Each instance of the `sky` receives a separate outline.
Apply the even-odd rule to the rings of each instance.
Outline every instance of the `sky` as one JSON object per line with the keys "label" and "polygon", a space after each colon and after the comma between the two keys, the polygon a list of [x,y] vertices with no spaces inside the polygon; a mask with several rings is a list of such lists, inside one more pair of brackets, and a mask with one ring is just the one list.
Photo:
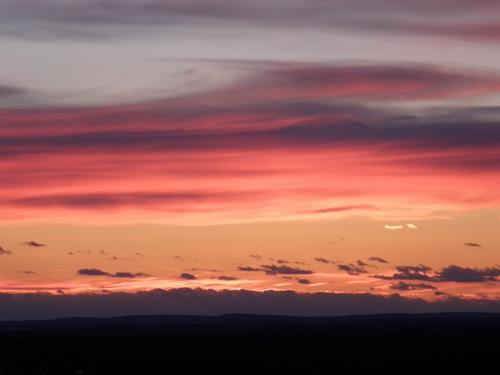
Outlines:
{"label": "sky", "polygon": [[[127,313],[202,313],[245,312],[234,301],[247,300],[248,312],[315,315],[412,311],[500,311],[500,48],[500,2],[493,0],[400,1],[396,0],[119,0],[0,0],[0,306],[0,318],[14,319],[29,306],[28,318]],[[137,299],[150,301],[137,311]],[[63,300],[72,308],[57,310]],[[206,300],[222,308],[207,308]],[[269,296],[277,302],[267,309]],[[326,304],[308,301],[330,299]]]}

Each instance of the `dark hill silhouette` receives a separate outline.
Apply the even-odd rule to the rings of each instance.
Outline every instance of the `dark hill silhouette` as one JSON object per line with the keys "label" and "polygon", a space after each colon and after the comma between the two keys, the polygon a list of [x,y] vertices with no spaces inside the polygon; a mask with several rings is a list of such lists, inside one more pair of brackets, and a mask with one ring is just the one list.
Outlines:
{"label": "dark hill silhouette", "polygon": [[406,373],[418,370],[425,371],[478,370],[495,366],[500,347],[500,314],[455,313],[451,314],[398,314],[331,317],[299,317],[232,314],[212,317],[206,316],[131,316],[111,318],[72,318],[44,321],[0,322],[0,374],[163,374],[198,371],[224,373],[281,373],[291,370],[316,373],[322,370],[330,374],[371,370],[395,370]]}

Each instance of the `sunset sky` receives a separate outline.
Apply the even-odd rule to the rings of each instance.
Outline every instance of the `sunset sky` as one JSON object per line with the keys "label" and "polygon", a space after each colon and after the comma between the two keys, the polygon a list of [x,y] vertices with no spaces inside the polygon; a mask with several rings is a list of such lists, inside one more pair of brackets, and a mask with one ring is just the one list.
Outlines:
{"label": "sunset sky", "polygon": [[500,309],[500,2],[496,0],[267,0],[0,0],[0,298],[34,298],[128,295],[180,288],[203,288],[228,293],[232,290],[267,291],[323,292],[408,301],[422,299],[431,307],[453,302],[484,304],[486,310]]}

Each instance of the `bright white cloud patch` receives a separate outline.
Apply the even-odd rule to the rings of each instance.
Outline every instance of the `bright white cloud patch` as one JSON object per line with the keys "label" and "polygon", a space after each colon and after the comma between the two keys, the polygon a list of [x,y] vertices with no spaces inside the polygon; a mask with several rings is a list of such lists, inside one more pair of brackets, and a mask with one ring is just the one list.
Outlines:
{"label": "bright white cloud patch", "polygon": [[384,229],[391,230],[399,230],[403,229],[403,226],[401,225],[386,225],[385,224]]}
{"label": "bright white cloud patch", "polygon": [[408,225],[407,223],[407,227],[410,229],[418,229],[418,226],[414,224],[409,223]]}

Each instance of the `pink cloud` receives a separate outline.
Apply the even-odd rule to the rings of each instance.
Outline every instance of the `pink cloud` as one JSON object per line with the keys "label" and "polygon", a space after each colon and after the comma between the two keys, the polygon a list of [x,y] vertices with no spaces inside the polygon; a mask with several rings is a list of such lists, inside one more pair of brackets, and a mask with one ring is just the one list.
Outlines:
{"label": "pink cloud", "polygon": [[[6,177],[0,181],[2,220],[57,218],[68,220],[127,221],[145,220],[181,223],[225,222],[303,217],[313,215],[362,215],[381,218],[403,218],[427,217],[437,210],[478,208],[500,206],[500,197],[495,192],[500,181],[498,152],[500,133],[496,124],[488,120],[468,121],[478,115],[476,109],[464,109],[460,115],[435,116],[431,113],[415,118],[396,112],[377,110],[365,106],[366,101],[392,101],[447,98],[500,92],[500,78],[476,73],[455,73],[427,67],[367,67],[273,66],[271,70],[265,69],[251,82],[245,81],[224,89],[166,100],[130,105],[78,109],[70,108],[2,110],[0,114],[0,168]],[[324,100],[339,99],[332,104]]]}

